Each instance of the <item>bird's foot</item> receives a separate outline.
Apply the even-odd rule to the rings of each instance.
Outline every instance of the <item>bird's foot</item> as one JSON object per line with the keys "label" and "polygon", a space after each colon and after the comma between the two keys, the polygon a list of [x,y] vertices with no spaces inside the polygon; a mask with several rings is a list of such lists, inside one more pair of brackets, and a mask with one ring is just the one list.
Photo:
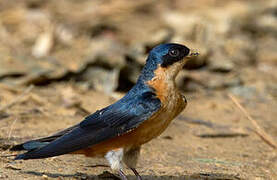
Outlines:
{"label": "bird's foot", "polygon": [[136,176],[137,178],[137,180],[142,180],[142,178],[136,170],[135,168],[130,168]]}
{"label": "bird's foot", "polygon": [[128,180],[127,176],[126,176],[122,170],[119,170],[119,174],[122,180]]}

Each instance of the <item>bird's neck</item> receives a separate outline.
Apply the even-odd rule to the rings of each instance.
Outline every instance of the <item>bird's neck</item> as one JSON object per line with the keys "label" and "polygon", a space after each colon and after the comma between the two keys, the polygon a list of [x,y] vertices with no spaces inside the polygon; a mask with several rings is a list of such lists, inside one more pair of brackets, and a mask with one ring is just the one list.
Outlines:
{"label": "bird's neck", "polygon": [[168,97],[179,96],[180,93],[179,92],[176,86],[175,79],[176,75],[174,74],[169,74],[171,73],[175,73],[171,71],[169,73],[167,68],[164,68],[159,66],[154,72],[154,76],[152,79],[145,82],[151,89],[153,89],[161,101],[167,101]]}

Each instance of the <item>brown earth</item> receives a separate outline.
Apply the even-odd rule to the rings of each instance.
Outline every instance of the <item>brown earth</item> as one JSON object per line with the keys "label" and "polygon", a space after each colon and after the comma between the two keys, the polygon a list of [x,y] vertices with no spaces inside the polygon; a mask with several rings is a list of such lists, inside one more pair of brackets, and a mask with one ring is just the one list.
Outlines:
{"label": "brown earth", "polygon": [[[257,134],[257,129],[230,98],[230,94],[234,96],[263,130],[273,138],[272,143],[277,142],[277,85],[277,14],[277,5],[275,1],[253,0],[233,0],[157,1],[153,0],[131,1],[126,0],[110,1],[97,1],[13,0],[15,1],[0,1],[0,179],[116,179],[108,167],[90,167],[99,164],[108,164],[104,159],[87,158],[79,155],[66,155],[41,160],[13,161],[15,153],[8,150],[11,146],[31,139],[46,136],[80,122],[86,115],[106,106],[122,97],[134,83],[143,65],[148,52],[154,45],[166,42],[177,42],[185,44],[200,51],[200,56],[189,63],[177,78],[178,85],[188,101],[188,106],[172,123],[168,129],[158,138],[143,146],[138,166],[138,170],[144,179],[152,180],[161,179],[168,180],[199,179],[220,180],[227,179],[272,180],[277,179],[277,149],[271,146]],[[126,169],[129,179],[136,179],[130,170]]]}
{"label": "brown earth", "polygon": [[[160,137],[143,146],[140,160],[138,166],[139,171],[145,179],[276,179],[276,151],[259,138],[253,131],[253,126],[234,105],[225,92],[212,92],[210,93],[197,93],[188,95],[188,107],[171,125]],[[70,84],[54,84],[48,87],[35,88],[27,94],[15,105],[6,112],[11,116],[1,120],[1,155],[8,155],[12,153],[7,150],[10,144],[18,143],[28,139],[45,136],[79,122],[85,114],[83,109],[92,112],[116,100],[96,91],[85,91],[77,88]],[[93,179],[102,175],[103,171],[110,170],[106,168],[92,168],[88,166],[107,163],[100,159],[92,159],[77,155],[66,155],[58,157],[40,160],[13,161],[11,157],[0,157],[1,179],[41,179],[45,178],[72,179]],[[266,132],[276,137],[277,133],[277,126],[272,117],[277,117],[277,112],[271,107],[277,107],[273,100],[256,98],[249,100],[240,99],[249,112]],[[6,94],[5,101],[10,102],[20,93],[9,89],[4,89],[0,95]],[[134,179],[132,173],[127,171],[130,176]]]}

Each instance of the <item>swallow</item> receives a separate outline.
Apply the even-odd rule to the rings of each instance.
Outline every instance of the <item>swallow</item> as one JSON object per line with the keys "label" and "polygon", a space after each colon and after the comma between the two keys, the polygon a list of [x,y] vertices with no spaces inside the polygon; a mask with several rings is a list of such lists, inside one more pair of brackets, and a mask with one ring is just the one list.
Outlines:
{"label": "swallow", "polygon": [[149,53],[148,57],[136,84],[126,94],[123,98],[112,104],[88,116],[78,124],[48,137],[28,141],[18,145],[13,146],[10,150],[14,151],[25,150],[26,153],[17,155],[15,160],[22,160],[46,158],[66,154],[82,154],[89,157],[97,157],[101,156],[106,158],[112,170],[118,172],[122,180],[128,180],[123,171],[123,164],[132,170],[138,180],[143,180],[135,168],[139,157],[141,146],[161,134],[175,117],[183,111],[187,103],[186,99],[179,91],[176,86],[175,79],[178,73],[183,67],[189,58],[198,54],[192,52],[189,48],[181,44],[169,43],[159,45],[152,49]]}

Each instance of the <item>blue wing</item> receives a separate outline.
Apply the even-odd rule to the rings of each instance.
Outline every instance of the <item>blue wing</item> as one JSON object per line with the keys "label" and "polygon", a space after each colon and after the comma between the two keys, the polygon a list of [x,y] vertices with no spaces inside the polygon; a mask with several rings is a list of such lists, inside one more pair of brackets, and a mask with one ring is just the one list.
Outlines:
{"label": "blue wing", "polygon": [[134,94],[130,93],[117,102],[101,110],[97,111],[93,114],[87,117],[79,124],[54,135],[49,137],[30,141],[16,146],[29,151],[24,154],[18,155],[15,159],[34,159],[51,157],[73,152],[85,148],[90,147],[101,142],[128,132],[139,126],[142,122],[146,120],[159,110],[161,103],[160,101],[152,91],[147,91],[140,94]]}

